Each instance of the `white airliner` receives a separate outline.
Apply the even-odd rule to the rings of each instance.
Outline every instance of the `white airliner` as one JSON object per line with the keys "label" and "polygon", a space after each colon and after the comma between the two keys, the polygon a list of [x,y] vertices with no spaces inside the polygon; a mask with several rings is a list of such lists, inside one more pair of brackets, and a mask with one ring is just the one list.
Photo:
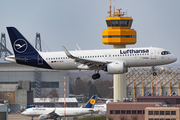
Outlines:
{"label": "white airliner", "polygon": [[106,105],[108,102],[111,102],[109,101],[107,101],[106,104],[103,104],[99,105],[95,105],[94,108],[97,112],[98,111],[100,116],[106,116]]}
{"label": "white airliner", "polygon": [[106,112],[107,108],[106,110],[107,103],[112,102],[113,102],[113,99],[105,98],[101,98],[97,97],[98,100],[102,100],[107,102],[105,104],[95,105],[94,108],[97,112],[98,111],[100,116],[106,116]]}
{"label": "white airliner", "polygon": [[92,113],[92,112],[96,112],[96,110],[94,108],[95,103],[97,96],[98,95],[93,95],[89,101],[88,101],[84,107],[76,108],[29,108],[25,110],[25,111],[21,113],[22,115],[32,117],[33,120],[33,117],[39,117],[40,120],[47,119],[53,119],[57,120],[55,119],[65,117],[70,117],[79,116]]}
{"label": "white airliner", "polygon": [[13,50],[15,55],[9,56],[4,59],[8,61],[20,64],[26,65],[43,68],[59,70],[94,70],[95,73],[92,76],[93,79],[97,79],[100,78],[99,70],[103,70],[110,74],[121,74],[127,72],[127,68],[130,67],[134,67],[153,66],[169,64],[175,62],[177,59],[177,57],[166,50],[161,48],[152,47],[136,48],[114,49],[92,50],[69,51],[63,46],[64,51],[60,52],[40,52],[35,49],[17,29],[13,27],[7,27],[7,29],[11,42]]}
{"label": "white airliner", "polygon": [[[101,104],[95,105],[94,106],[95,111],[97,111],[100,117],[101,116],[106,116],[106,109],[107,111],[106,107],[108,102],[113,102],[113,100],[107,100],[105,104]],[[91,114],[88,114],[84,115],[84,117],[89,117],[93,115]]]}

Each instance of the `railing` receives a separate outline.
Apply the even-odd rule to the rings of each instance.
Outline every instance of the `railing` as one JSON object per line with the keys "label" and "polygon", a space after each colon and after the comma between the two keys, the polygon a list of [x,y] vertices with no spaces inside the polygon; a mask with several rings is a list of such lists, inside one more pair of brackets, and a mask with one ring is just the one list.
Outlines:
{"label": "railing", "polygon": [[[154,80],[155,76],[154,77],[152,73],[149,77],[144,80],[144,85],[146,86],[152,82]],[[158,75],[163,73],[162,69],[160,68],[154,72],[158,73],[156,74]]]}
{"label": "railing", "polygon": [[136,72],[139,72],[134,68],[132,69],[128,72],[126,74],[126,79],[128,79],[133,76]]}
{"label": "railing", "polygon": [[[164,79],[170,75],[173,71],[172,71],[169,67],[166,71],[159,76],[157,78],[158,82],[157,80],[157,85],[158,84]],[[155,82],[156,78],[152,81]],[[156,85],[156,84],[154,84],[154,88]],[[170,74],[169,75],[169,73],[170,73]]]}
{"label": "railing", "polygon": [[164,79],[163,78],[162,82],[166,82],[161,86],[164,86],[173,80],[174,80],[174,78],[180,74],[180,69],[178,68],[170,74]]}
{"label": "railing", "polygon": [[152,70],[152,68],[150,69],[136,79],[134,82],[136,82],[136,86],[137,86],[141,83],[145,81],[147,77],[150,77],[148,76],[152,75],[153,68]]}
{"label": "railing", "polygon": [[141,68],[141,69],[128,79],[126,80],[127,82],[127,86],[128,86],[136,80],[136,78],[139,78],[137,77],[145,73],[147,71],[145,69]]}

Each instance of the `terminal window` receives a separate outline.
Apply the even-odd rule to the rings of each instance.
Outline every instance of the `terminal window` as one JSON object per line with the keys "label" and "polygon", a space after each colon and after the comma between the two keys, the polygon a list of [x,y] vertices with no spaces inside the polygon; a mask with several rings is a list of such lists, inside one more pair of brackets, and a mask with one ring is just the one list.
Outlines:
{"label": "terminal window", "polygon": [[154,111],[154,115],[159,115],[159,111]]}
{"label": "terminal window", "polygon": [[164,115],[164,111],[160,111],[160,115]]}
{"label": "terminal window", "polygon": [[131,114],[131,110],[127,110],[127,114]]}
{"label": "terminal window", "polygon": [[116,114],[120,114],[120,110],[116,110]]}
{"label": "terminal window", "polygon": [[110,110],[110,114],[115,114],[115,110]]}
{"label": "terminal window", "polygon": [[166,115],[170,115],[170,111],[166,111],[166,113],[165,111]]}
{"label": "terminal window", "polygon": [[171,111],[171,115],[176,115],[176,111]]}
{"label": "terminal window", "polygon": [[149,111],[148,114],[149,115],[153,115],[153,111]]}
{"label": "terminal window", "polygon": [[[59,88],[59,82],[42,82],[40,86],[42,88]],[[36,82],[31,82],[31,86],[32,88],[36,88],[37,84]]]}
{"label": "terminal window", "polygon": [[138,112],[137,110],[138,114],[142,114],[142,110],[138,110]]}
{"label": "terminal window", "polygon": [[136,114],[136,110],[132,110],[132,114]]}
{"label": "terminal window", "polygon": [[125,114],[125,110],[121,110],[121,114]]}

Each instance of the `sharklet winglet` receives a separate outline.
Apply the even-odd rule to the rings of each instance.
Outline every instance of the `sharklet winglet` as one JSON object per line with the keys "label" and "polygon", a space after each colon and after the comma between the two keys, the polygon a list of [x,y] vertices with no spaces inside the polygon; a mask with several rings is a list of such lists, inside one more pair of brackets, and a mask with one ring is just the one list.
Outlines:
{"label": "sharklet winglet", "polygon": [[62,47],[63,49],[66,54],[69,58],[76,59],[76,57],[70,54],[70,53],[63,45]]}

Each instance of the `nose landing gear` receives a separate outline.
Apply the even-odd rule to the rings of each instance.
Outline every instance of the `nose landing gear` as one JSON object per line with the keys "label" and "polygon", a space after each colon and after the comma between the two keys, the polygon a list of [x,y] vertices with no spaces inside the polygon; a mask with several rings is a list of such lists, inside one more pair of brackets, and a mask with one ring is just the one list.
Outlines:
{"label": "nose landing gear", "polygon": [[155,70],[154,66],[152,67],[153,71],[153,76],[157,76],[157,72],[155,72]]}

